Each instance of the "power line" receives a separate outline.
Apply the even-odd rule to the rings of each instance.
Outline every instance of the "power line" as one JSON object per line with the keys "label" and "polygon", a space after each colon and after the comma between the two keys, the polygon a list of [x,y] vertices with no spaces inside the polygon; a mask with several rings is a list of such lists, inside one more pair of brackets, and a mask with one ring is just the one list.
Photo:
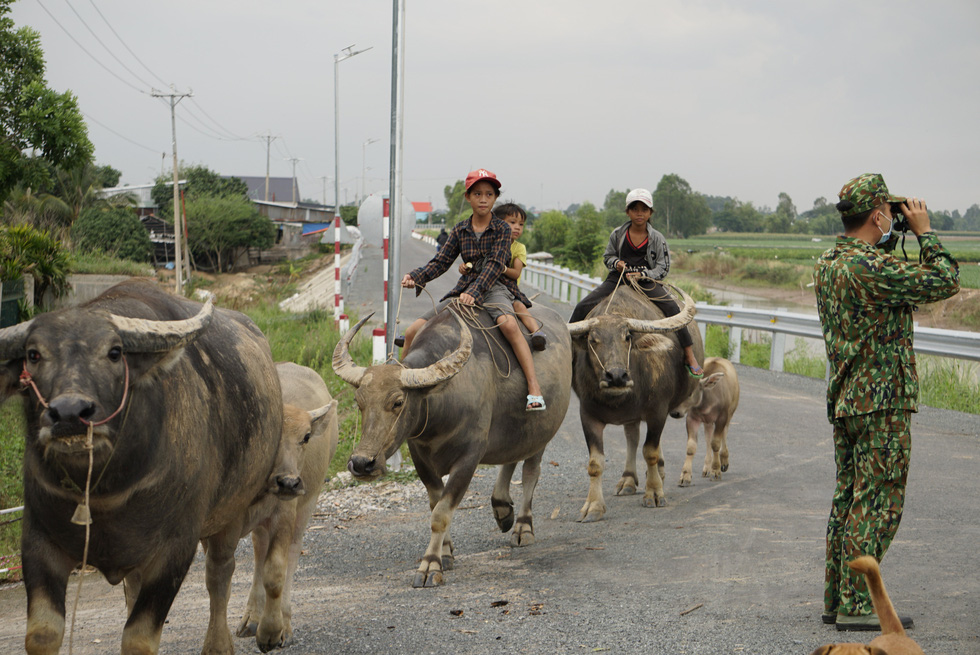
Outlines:
{"label": "power line", "polygon": [[198,104],[194,98],[191,98],[191,103],[200,110],[201,113],[222,130],[229,135],[235,140],[245,141],[254,139],[239,136],[230,130],[226,128],[220,123],[212,117]]}
{"label": "power line", "polygon": [[137,87],[124,79],[106,66],[84,47],[54,16],[43,4],[41,0],[37,0],[41,7],[49,16],[81,50],[91,58],[97,64],[111,75],[130,88],[140,93],[147,94],[147,92]]}
{"label": "power line", "polygon": [[[181,120],[186,125],[204,136],[218,140],[235,140],[244,141],[249,139],[237,135],[225,128],[205,111],[198,103],[191,98],[192,103],[212,122],[227,134],[232,136],[229,137],[214,129],[209,127],[189,107],[181,107],[181,113],[193,118],[205,130],[210,130],[211,134],[196,127],[181,116]],[[108,73],[127,86],[143,94],[147,93],[121,77],[102,62],[79,42],[65,26],[61,24],[42,2],[38,0],[38,3],[49,16],[81,50]],[[118,57],[111,50],[71,4],[65,0],[69,7],[79,20],[96,40],[108,53],[118,63],[130,74],[140,82],[148,87],[152,86],[132,70]],[[167,85],[163,79],[146,66],[126,44],[94,3],[92,3],[96,10],[109,28],[130,54],[148,71],[157,79]]]}
{"label": "power line", "polygon": [[89,0],[95,10],[124,47],[133,57],[137,62],[162,84],[166,86],[167,82],[157,75],[143,63],[132,49],[125,43],[121,37],[115,30],[95,4],[94,0]]}
{"label": "power line", "polygon": [[87,119],[120,138],[139,147],[155,153],[160,151],[158,149],[151,148],[135,141],[117,132],[84,112],[81,112]]}
{"label": "power line", "polygon": [[86,22],[75,8],[66,0],[64,1],[83,25],[99,44],[105,49],[108,54],[128,72],[141,83],[145,86],[149,87],[153,85],[148,83],[133,71],[112,52],[109,48],[92,29]]}

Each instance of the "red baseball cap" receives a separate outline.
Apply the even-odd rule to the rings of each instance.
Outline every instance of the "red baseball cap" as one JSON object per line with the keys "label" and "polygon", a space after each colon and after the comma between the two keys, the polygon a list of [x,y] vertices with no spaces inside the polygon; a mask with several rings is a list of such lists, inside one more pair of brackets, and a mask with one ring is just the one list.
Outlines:
{"label": "red baseball cap", "polygon": [[481,181],[485,181],[491,184],[499,191],[501,187],[501,184],[494,173],[484,169],[479,169],[470,172],[465,179],[465,190],[468,192],[473,185]]}

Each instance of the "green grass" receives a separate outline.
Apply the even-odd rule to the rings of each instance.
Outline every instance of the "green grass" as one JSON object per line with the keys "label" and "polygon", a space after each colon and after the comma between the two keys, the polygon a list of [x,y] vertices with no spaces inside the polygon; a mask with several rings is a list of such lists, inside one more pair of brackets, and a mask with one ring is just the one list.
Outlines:
{"label": "green grass", "polygon": [[[11,400],[0,407],[0,509],[4,509],[19,506],[23,503],[22,466],[24,451],[24,437],[25,429],[22,409],[18,400]],[[21,514],[0,515],[0,569],[7,568],[20,565]],[[20,580],[20,572],[16,571],[0,575],[0,581]]]}
{"label": "green grass", "polygon": [[117,259],[104,254],[88,253],[74,253],[72,257],[71,273],[78,274],[122,275],[135,276],[154,276],[153,266],[147,263],[140,263],[121,259]]}

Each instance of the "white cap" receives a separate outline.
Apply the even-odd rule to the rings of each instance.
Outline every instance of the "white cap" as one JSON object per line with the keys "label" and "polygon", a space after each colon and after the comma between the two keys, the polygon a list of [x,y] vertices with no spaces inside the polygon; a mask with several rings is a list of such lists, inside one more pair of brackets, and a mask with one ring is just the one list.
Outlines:
{"label": "white cap", "polygon": [[648,207],[653,209],[653,201],[651,192],[646,189],[639,188],[631,190],[626,197],[626,207],[628,208],[634,201],[640,201]]}

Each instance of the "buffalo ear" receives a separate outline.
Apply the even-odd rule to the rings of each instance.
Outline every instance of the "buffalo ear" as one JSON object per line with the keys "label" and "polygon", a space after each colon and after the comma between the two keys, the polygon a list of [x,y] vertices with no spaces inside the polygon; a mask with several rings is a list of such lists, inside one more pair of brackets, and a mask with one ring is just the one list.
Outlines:
{"label": "buffalo ear", "polygon": [[636,349],[647,351],[660,352],[666,352],[670,347],[670,341],[662,335],[657,333],[641,333],[643,334],[633,333],[633,344]]}
{"label": "buffalo ear", "polygon": [[702,380],[701,384],[704,389],[709,389],[716,385],[724,376],[724,372],[719,372],[712,374],[703,380]]}
{"label": "buffalo ear", "polygon": [[0,405],[19,390],[19,372],[22,367],[23,359],[16,359],[0,363]]}

